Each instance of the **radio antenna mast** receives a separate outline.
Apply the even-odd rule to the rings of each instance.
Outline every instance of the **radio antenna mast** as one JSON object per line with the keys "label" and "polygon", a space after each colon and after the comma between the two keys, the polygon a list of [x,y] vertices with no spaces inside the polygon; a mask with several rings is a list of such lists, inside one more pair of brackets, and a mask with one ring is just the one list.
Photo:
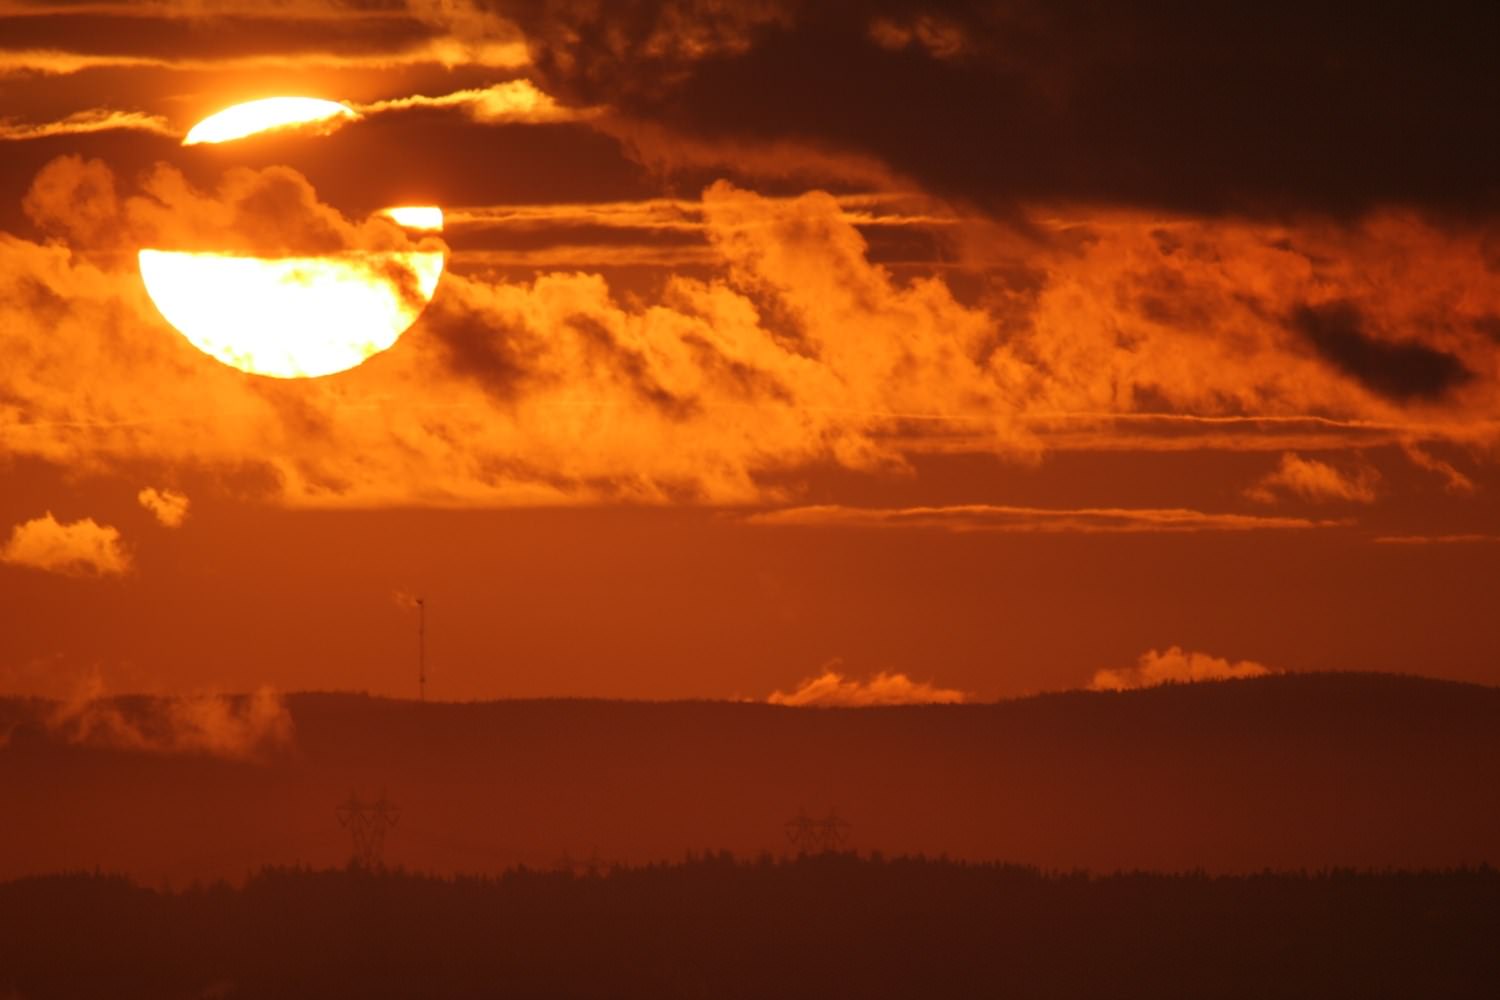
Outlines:
{"label": "radio antenna mast", "polygon": [[427,678],[425,664],[425,599],[419,596],[415,601],[419,612],[418,649],[419,683],[419,700],[425,702],[425,689]]}

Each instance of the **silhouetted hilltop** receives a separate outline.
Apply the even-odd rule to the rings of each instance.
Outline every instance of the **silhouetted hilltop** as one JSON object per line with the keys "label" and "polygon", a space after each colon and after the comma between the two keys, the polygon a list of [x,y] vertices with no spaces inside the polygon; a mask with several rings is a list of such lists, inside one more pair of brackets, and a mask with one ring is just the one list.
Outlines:
{"label": "silhouetted hilltop", "polygon": [[[407,702],[344,694],[294,694],[285,703],[166,709],[148,698],[109,702],[138,749],[108,749],[109,728],[101,724],[82,737],[76,723],[47,722],[58,706],[12,700],[0,704],[0,733],[11,732],[0,761],[0,877],[97,865],[146,877],[238,876],[265,863],[341,865],[352,847],[333,810],[353,792],[371,799],[385,790],[402,811],[384,852],[390,862],[435,871],[498,871],[519,863],[545,867],[564,855],[636,861],[680,857],[684,849],[730,849],[741,855],[786,849],[785,823],[801,809],[818,818],[834,808],[849,822],[855,849],[1015,861],[1060,868],[1241,871],[1334,865],[1420,867],[1500,862],[1500,689],[1409,677],[1325,673],[1165,687],[1126,693],[1067,692],[992,704],[854,709],[794,709],[753,703],[556,700],[460,704]],[[192,718],[242,720],[218,736]]]}
{"label": "silhouetted hilltop", "polygon": [[1435,873],[1206,876],[1045,876],[1033,869],[912,859],[860,860],[844,854],[742,864],[719,854],[684,863],[613,871],[599,878],[520,870],[492,879],[449,879],[362,871],[267,870],[239,889],[217,886],[162,893],[100,875],[52,877],[0,884],[0,988],[26,998],[451,997],[976,997],[1489,997],[1500,975],[1492,928],[1500,924],[1500,875],[1489,869]]}

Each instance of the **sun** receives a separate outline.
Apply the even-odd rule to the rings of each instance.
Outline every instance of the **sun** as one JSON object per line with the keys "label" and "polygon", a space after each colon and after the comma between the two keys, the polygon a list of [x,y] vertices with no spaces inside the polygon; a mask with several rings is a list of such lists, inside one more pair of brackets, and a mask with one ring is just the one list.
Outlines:
{"label": "sun", "polygon": [[355,110],[344,104],[326,99],[306,97],[271,97],[238,104],[215,113],[196,124],[186,135],[182,145],[214,144],[227,142],[269,131],[317,125],[332,127],[360,117]]}
{"label": "sun", "polygon": [[281,378],[319,377],[347,370],[392,346],[432,298],[444,267],[442,252],[376,253],[313,257],[265,258],[145,249],[139,253],[139,267],[148,293],[166,320],[202,352],[244,372]]}
{"label": "sun", "polygon": [[[433,298],[446,263],[442,251],[354,252],[312,257],[265,257],[144,247],[138,254],[139,270],[148,295],[166,321],[199,350],[225,364],[251,374],[288,379],[326,376],[351,369],[394,345]],[[206,118],[189,132],[183,145],[227,142],[271,130],[358,118],[356,111],[336,102],[306,97],[276,97],[235,105]],[[442,232],[443,210],[434,206],[399,206],[378,213],[412,232]]]}

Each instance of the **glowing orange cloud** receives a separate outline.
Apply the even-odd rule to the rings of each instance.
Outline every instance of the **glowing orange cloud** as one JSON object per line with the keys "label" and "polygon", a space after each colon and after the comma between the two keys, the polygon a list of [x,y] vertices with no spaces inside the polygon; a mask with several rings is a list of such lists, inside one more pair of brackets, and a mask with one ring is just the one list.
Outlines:
{"label": "glowing orange cloud", "polygon": [[[1493,375],[1476,376],[1437,400],[1408,403],[1383,397],[1314,354],[1286,324],[1296,304],[1313,295],[1363,300],[1370,341],[1429,329],[1417,321],[1454,302],[1476,317],[1500,315],[1500,291],[1466,231],[1446,232],[1399,219],[1334,228],[1315,221],[1298,229],[1099,219],[1076,241],[1027,249],[1028,280],[976,303],[959,299],[940,275],[902,279],[876,263],[840,201],[821,193],[783,201],[715,184],[699,203],[710,274],[674,273],[644,302],[614,287],[605,275],[568,271],[512,280],[474,268],[446,274],[418,338],[345,379],[297,385],[295,397],[213,365],[164,331],[136,273],[107,252],[122,245],[211,250],[270,192],[298,217],[234,245],[235,253],[272,258],[424,250],[388,217],[353,223],[317,199],[306,179],[282,168],[226,174],[219,190],[199,192],[179,173],[151,175],[131,189],[103,163],[60,158],[40,174],[24,206],[46,241],[0,238],[0,349],[32,362],[0,369],[0,443],[11,453],[82,467],[132,461],[231,463],[256,455],[268,498],[292,505],[491,505],[682,500],[795,507],[797,495],[777,474],[817,466],[901,474],[912,454],[940,449],[1026,459],[1065,438],[1081,447],[1295,447],[1290,436],[1317,437],[1322,448],[1360,447],[1370,440],[1498,439],[1500,400]],[[801,510],[765,520],[957,530],[1173,531],[1318,529],[1334,521],[1185,509],[1135,510],[974,506]],[[1500,372],[1500,345],[1462,316],[1426,337],[1477,373]],[[1404,240],[1423,249],[1386,262],[1382,246]],[[34,302],[47,289],[45,326]],[[1256,288],[1253,307],[1235,289]]]}
{"label": "glowing orange cloud", "polygon": [[1093,690],[1121,691],[1165,684],[1252,678],[1271,674],[1273,670],[1263,665],[1249,660],[1232,663],[1226,659],[1199,652],[1184,651],[1181,647],[1173,646],[1164,651],[1150,650],[1140,656],[1137,666],[1125,669],[1097,671],[1088,687]]}
{"label": "glowing orange cloud", "polygon": [[79,745],[165,754],[203,755],[240,760],[262,759],[291,746],[294,735],[293,720],[281,694],[266,686],[247,696],[199,695],[151,700],[128,707],[107,696],[102,680],[94,675],[68,700],[57,705],[44,720],[48,728],[69,742]]}
{"label": "glowing orange cloud", "polygon": [[138,502],[146,509],[165,527],[179,527],[186,519],[190,506],[190,500],[185,494],[170,489],[160,490],[148,487],[140,491],[137,496]]}
{"label": "glowing orange cloud", "polygon": [[1379,475],[1372,467],[1362,466],[1346,472],[1317,459],[1306,459],[1289,451],[1283,455],[1279,466],[1245,491],[1247,497],[1261,503],[1274,503],[1287,494],[1316,502],[1341,501],[1368,504],[1377,500]]}
{"label": "glowing orange cloud", "polygon": [[1303,530],[1318,527],[1334,527],[1346,522],[1208,512],[1186,509],[1130,508],[1096,508],[1064,509],[990,505],[959,505],[939,507],[883,508],[820,505],[767,511],[748,516],[750,524],[785,527],[823,527],[943,530],[957,533],[976,532],[1080,534],[1239,532],[1270,530]]}
{"label": "glowing orange cloud", "polygon": [[768,697],[768,703],[796,707],[865,707],[885,705],[928,704],[957,704],[967,700],[968,694],[958,690],[940,688],[930,683],[913,681],[906,674],[881,672],[864,682],[849,678],[832,668],[839,664],[834,660],[821,675],[806,679],[792,692],[775,691]]}
{"label": "glowing orange cloud", "polygon": [[132,560],[122,544],[119,529],[85,518],[71,522],[61,522],[50,512],[15,526],[6,544],[0,548],[0,562],[70,576],[119,576],[129,571]]}
{"label": "glowing orange cloud", "polygon": [[172,135],[172,130],[164,118],[136,111],[122,111],[104,108],[76,112],[58,120],[36,123],[23,123],[0,118],[0,141],[24,141],[66,135],[77,135],[119,130],[148,132],[160,135]]}

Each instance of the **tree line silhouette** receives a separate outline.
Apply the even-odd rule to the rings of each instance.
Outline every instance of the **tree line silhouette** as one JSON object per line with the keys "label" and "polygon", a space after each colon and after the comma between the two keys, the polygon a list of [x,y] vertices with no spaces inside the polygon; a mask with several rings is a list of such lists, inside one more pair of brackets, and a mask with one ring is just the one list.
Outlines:
{"label": "tree line silhouette", "polygon": [[1500,872],[1487,868],[1423,872],[1266,873],[1244,876],[1048,873],[1030,867],[830,852],[784,859],[709,853],[675,863],[610,869],[591,874],[519,868],[495,877],[442,877],[398,871],[266,868],[243,883],[152,888],[98,872],[34,877],[0,884],[0,994],[23,998],[382,997],[1065,997],[1493,996],[1500,981]]}

